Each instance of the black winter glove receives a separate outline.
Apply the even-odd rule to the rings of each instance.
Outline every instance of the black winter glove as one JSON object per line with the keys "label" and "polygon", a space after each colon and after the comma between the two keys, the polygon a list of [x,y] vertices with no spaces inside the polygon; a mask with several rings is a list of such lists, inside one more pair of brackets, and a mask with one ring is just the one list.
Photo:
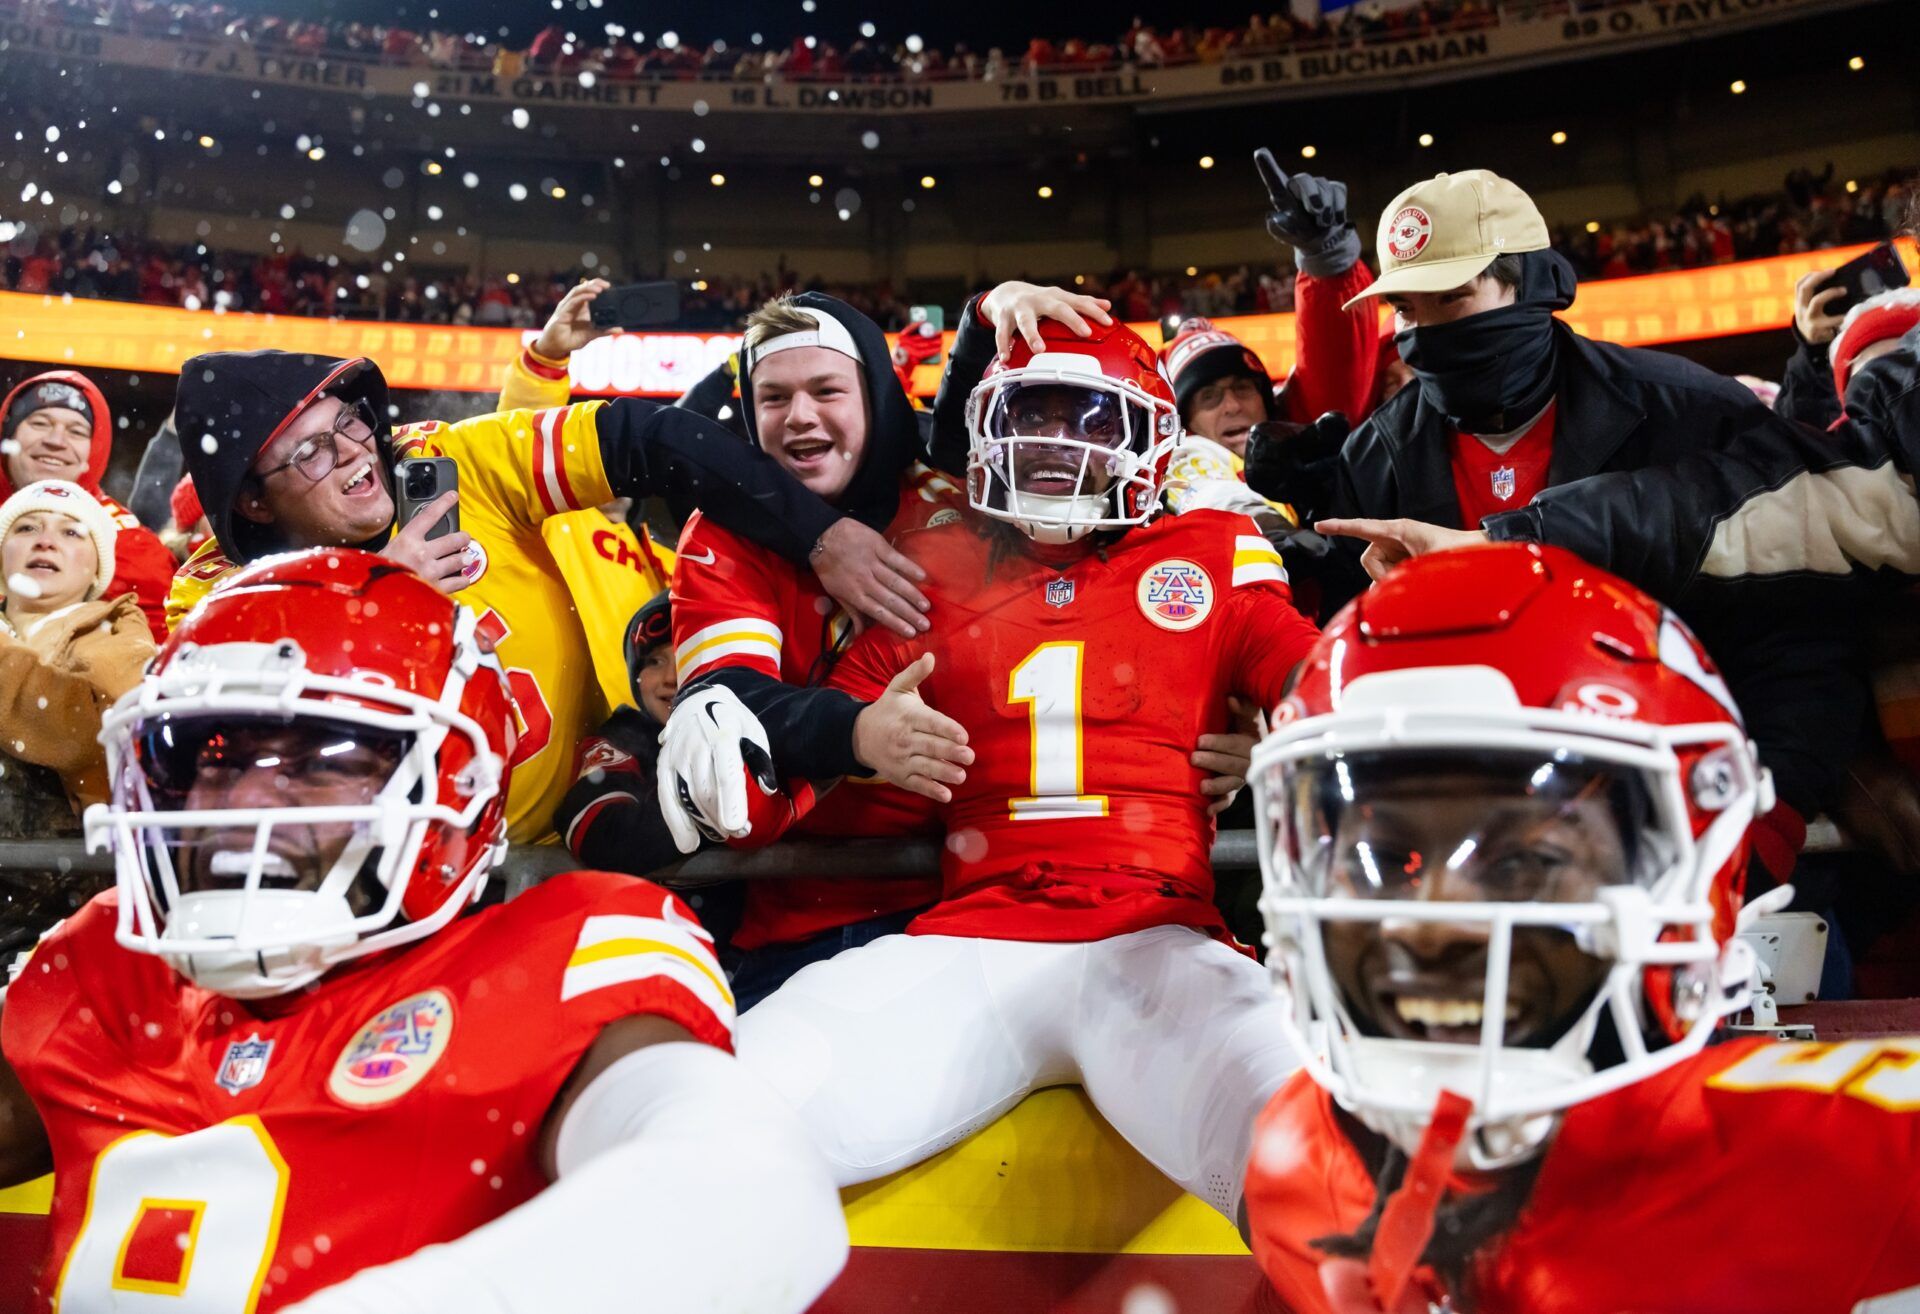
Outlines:
{"label": "black winter glove", "polygon": [[1311,277],[1334,278],[1345,274],[1360,257],[1360,237],[1348,218],[1346,183],[1306,174],[1289,175],[1281,170],[1270,151],[1263,147],[1255,152],[1255,160],[1271,204],[1265,223],[1270,236],[1293,247],[1297,269]]}
{"label": "black winter glove", "polygon": [[1249,487],[1262,496],[1282,501],[1299,502],[1304,492],[1302,474],[1313,464],[1337,456],[1351,429],[1346,415],[1330,411],[1306,426],[1286,421],[1267,421],[1252,428],[1244,454],[1244,477]]}

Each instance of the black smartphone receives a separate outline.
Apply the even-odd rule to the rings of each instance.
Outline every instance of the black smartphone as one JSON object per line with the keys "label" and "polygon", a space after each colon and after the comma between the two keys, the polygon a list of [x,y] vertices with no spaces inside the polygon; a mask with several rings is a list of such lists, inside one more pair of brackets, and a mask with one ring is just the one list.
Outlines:
{"label": "black smartphone", "polygon": [[[438,497],[457,488],[457,463],[449,457],[405,458],[396,464],[397,518],[400,527],[404,528]],[[445,512],[425,536],[431,539],[459,531],[458,505]]]}
{"label": "black smartphone", "polygon": [[680,315],[680,287],[676,281],[660,281],[612,287],[600,293],[591,303],[589,309],[591,323],[598,328],[616,327],[629,330],[669,325],[677,322]]}
{"label": "black smartphone", "polygon": [[1817,289],[1823,291],[1838,286],[1847,289],[1837,303],[1826,308],[1828,314],[1843,314],[1854,306],[1882,293],[1909,285],[1910,277],[1898,253],[1890,243],[1883,243],[1841,266]]}

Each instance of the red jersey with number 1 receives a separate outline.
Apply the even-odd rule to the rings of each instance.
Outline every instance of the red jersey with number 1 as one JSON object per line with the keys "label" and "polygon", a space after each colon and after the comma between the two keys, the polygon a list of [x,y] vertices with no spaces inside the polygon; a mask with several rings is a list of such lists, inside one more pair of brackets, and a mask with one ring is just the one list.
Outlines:
{"label": "red jersey with number 1", "polygon": [[894,674],[927,650],[936,653],[936,669],[919,690],[927,703],[967,727],[975,760],[947,808],[943,900],[911,925],[911,932],[1050,941],[1093,940],[1170,923],[1220,930],[1209,857],[1214,828],[1191,756],[1201,735],[1227,730],[1229,693],[1269,708],[1281,700],[1285,679],[1318,637],[1314,626],[1294,610],[1280,557],[1249,518],[1195,510],[1132,530],[1102,548],[1054,552],[1052,566],[1016,531],[976,519],[901,537],[899,547],[927,570],[933,631],[914,642],[870,629],[848,650],[828,683],[869,701],[878,697]]}
{"label": "red jersey with number 1", "polygon": [[[821,683],[852,636],[852,623],[811,572],[725,530],[696,512],[683,529],[671,598],[679,684],[717,666],[743,666],[795,686]],[[740,949],[800,941],[835,927],[926,906],[939,895],[939,882],[930,879],[810,878],[750,883],[742,922],[732,939]],[[800,834],[821,837],[885,837],[937,830],[931,802],[881,782],[849,778],[826,794],[795,830]],[[942,474],[917,466],[903,476],[900,501],[889,535],[920,528],[943,512],[952,518],[960,491]]]}
{"label": "red jersey with number 1", "polygon": [[[1576,1106],[1565,1116],[1515,1226],[1480,1252],[1475,1307],[1487,1314],[1846,1314],[1858,1301],[1920,1283],[1920,1037],[1790,1045],[1756,1038],[1717,1046],[1634,1085]],[[1246,1193],[1255,1256],[1291,1314],[1329,1314],[1313,1239],[1352,1232],[1373,1208],[1375,1186],[1322,1087],[1299,1072],[1276,1094],[1257,1122]],[[1416,1275],[1436,1301],[1442,1293],[1424,1269]]]}
{"label": "red jersey with number 1", "polygon": [[3,1050],[45,1123],[56,1163],[50,1253],[36,1284],[36,1307],[71,1311],[162,1307],[152,1296],[175,1297],[180,1310],[275,1310],[367,1268],[464,1235],[529,1199],[547,1184],[536,1149],[553,1100],[604,1025],[642,1013],[673,1020],[702,1042],[731,1049],[734,1004],[702,929],[673,896],[640,880],[595,872],[552,878],[514,901],[467,916],[421,942],[334,969],[311,988],[269,1001],[240,1002],[191,986],[160,958],[123,949],[114,940],[117,894],[101,894],[41,942],[5,995]]}

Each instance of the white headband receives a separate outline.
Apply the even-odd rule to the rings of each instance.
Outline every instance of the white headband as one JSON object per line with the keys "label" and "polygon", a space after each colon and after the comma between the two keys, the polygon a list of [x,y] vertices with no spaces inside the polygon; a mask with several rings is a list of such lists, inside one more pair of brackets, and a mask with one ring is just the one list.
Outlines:
{"label": "white headband", "polygon": [[790,332],[763,342],[752,353],[750,365],[755,365],[769,356],[778,352],[803,347],[822,347],[839,352],[864,365],[860,350],[848,328],[836,318],[811,308],[792,307],[795,311],[811,319],[816,325],[816,329]]}

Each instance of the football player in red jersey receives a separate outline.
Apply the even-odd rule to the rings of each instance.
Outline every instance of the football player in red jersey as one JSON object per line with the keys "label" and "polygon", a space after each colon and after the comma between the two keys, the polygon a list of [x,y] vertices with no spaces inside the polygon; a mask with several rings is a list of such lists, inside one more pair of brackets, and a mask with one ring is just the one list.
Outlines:
{"label": "football player in red jersey", "polygon": [[503,803],[513,721],[507,684],[466,609],[394,563],[356,550],[324,549],[269,559],[238,573],[178,626],[146,678],[104,720],[114,800],[89,811],[90,841],[113,849],[118,883],[47,934],[7,989],[0,1029],[0,1160],[10,1181],[52,1168],[51,1250],[37,1282],[37,1307],[75,1311],[144,1307],[160,1298],[207,1314],[296,1308],[304,1314],[626,1310],[640,1285],[666,1309],[803,1309],[839,1268],[847,1238],[830,1179],[790,1114],[731,1056],[732,1000],[696,921],[668,894],[642,881],[583,871],[554,878],[512,902],[466,915],[504,849]]}
{"label": "football player in red jersey", "polygon": [[[1317,633],[1292,607],[1278,554],[1246,518],[1213,511],[1159,516],[1163,478],[1181,437],[1173,400],[1144,341],[1123,325],[1098,325],[1086,337],[1049,323],[1037,353],[1020,341],[974,394],[968,517],[902,537],[899,547],[927,570],[932,631],[916,642],[869,630],[845,653],[824,690],[792,690],[755,708],[776,764],[847,747],[795,743],[796,704],[811,699],[858,709],[884,697],[915,697],[964,726],[975,756],[964,768],[923,744],[927,783],[944,801],[943,899],[899,934],[804,969],[743,1020],[741,1053],[798,1107],[843,1185],[878,1177],[950,1146],[1042,1086],[1078,1081],[1117,1129],[1168,1176],[1234,1218],[1255,1111],[1297,1066],[1263,970],[1229,942],[1212,899],[1211,818],[1189,750],[1202,732],[1224,729],[1230,693],[1273,702]],[[748,799],[733,725],[681,705],[667,735],[710,745],[706,766],[664,790],[664,806],[725,807],[736,831],[749,802],[778,814],[781,800]],[[779,828],[768,815],[753,836]]]}
{"label": "football player in red jersey", "polygon": [[[1752,821],[1772,794],[1725,685],[1693,635],[1648,596],[1558,549],[1500,544],[1423,557],[1398,570],[1332,620],[1253,760],[1271,961],[1306,1068],[1275,1096],[1257,1124],[1246,1192],[1256,1255],[1285,1306],[1296,1314],[1423,1314],[1432,1308],[1537,1314],[1823,1314],[1920,1282],[1920,1038],[1789,1045],[1758,1037],[1709,1045],[1722,1019],[1745,1006],[1752,956],[1736,937]],[[1752,1218],[1789,1200],[1791,1221],[1755,1241]]]}

